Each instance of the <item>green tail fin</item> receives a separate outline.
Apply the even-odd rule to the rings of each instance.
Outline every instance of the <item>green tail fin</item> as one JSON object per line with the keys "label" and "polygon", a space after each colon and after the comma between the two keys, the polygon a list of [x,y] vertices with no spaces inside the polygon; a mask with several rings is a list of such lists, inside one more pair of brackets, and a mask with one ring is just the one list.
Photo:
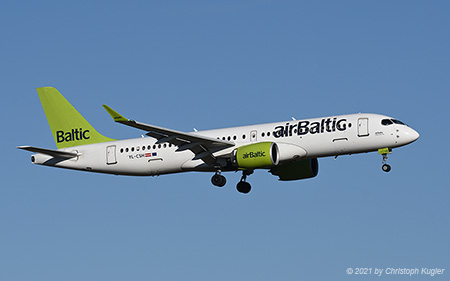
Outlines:
{"label": "green tail fin", "polygon": [[51,130],[58,149],[63,148],[96,143],[114,141],[113,139],[106,137],[97,132],[77,110],[60,94],[58,90],[52,87],[37,88],[37,90]]}

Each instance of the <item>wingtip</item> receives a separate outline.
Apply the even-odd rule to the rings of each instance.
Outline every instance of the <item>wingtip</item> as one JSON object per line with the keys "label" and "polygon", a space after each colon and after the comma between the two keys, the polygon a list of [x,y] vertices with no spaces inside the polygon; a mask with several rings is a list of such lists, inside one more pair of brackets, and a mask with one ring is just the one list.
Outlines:
{"label": "wingtip", "polygon": [[104,109],[108,112],[115,122],[123,122],[128,121],[130,120],[124,117],[120,114],[108,106],[106,105],[102,105]]}

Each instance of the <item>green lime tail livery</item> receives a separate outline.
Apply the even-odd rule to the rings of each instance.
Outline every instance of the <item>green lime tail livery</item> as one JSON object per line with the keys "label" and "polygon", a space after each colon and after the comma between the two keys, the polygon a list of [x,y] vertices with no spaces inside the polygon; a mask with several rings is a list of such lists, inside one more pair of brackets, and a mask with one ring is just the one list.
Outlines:
{"label": "green lime tail livery", "polygon": [[377,151],[382,157],[382,168],[386,173],[392,169],[387,163],[387,156],[392,153],[392,149],[412,143],[419,138],[419,134],[413,129],[397,119],[379,114],[363,113],[305,119],[202,131],[184,132],[139,122],[125,117],[108,106],[102,105],[114,121],[146,132],[145,137],[122,140],[117,140],[104,136],[94,129],[80,113],[53,87],[37,88],[57,149],[52,149],[29,146],[21,146],[17,148],[33,152],[31,159],[33,164],[92,172],[133,176],[151,176],[196,171],[213,173],[211,181],[214,186],[222,187],[227,183],[223,172],[242,171],[242,178],[237,184],[237,190],[242,193],[250,193],[251,187],[246,178],[256,170],[266,170],[282,181],[301,180],[315,177],[318,173],[318,158],[353,154]]}
{"label": "green lime tail livery", "polygon": [[60,94],[58,90],[52,87],[44,87],[36,89],[40,99],[56,144],[58,149],[77,146],[81,145],[90,144],[113,141],[113,139],[106,137],[97,132],[77,110]]}

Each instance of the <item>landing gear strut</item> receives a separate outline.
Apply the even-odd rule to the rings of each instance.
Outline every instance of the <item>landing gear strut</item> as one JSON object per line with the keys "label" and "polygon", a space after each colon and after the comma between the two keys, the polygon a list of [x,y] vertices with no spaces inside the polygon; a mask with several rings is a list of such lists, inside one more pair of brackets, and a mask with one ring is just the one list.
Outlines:
{"label": "landing gear strut", "polygon": [[226,183],[226,179],[223,175],[219,174],[221,173],[220,169],[219,171],[217,171],[215,175],[213,175],[212,179],[211,177],[211,181],[213,185],[219,187],[223,187]]}
{"label": "landing gear strut", "polygon": [[241,193],[247,194],[248,193],[251,191],[251,185],[247,182],[246,181],[247,176],[251,175],[253,172],[253,170],[243,170],[243,174],[240,181],[237,185],[237,190]]}
{"label": "landing gear strut", "polygon": [[381,155],[383,156],[382,164],[382,169],[384,172],[388,172],[391,171],[391,166],[388,164],[387,163],[388,154],[391,154],[392,152],[392,150],[388,148],[384,148],[386,149],[380,149],[378,150]]}

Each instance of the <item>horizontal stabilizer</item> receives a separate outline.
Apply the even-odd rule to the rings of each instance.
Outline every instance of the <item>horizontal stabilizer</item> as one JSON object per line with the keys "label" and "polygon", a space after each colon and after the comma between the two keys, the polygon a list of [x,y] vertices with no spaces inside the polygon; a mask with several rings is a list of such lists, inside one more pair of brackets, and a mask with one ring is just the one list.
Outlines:
{"label": "horizontal stabilizer", "polygon": [[53,157],[64,158],[73,158],[79,156],[79,154],[73,152],[69,152],[57,150],[48,149],[35,147],[29,146],[18,146],[17,148],[33,152],[38,153],[49,155]]}

